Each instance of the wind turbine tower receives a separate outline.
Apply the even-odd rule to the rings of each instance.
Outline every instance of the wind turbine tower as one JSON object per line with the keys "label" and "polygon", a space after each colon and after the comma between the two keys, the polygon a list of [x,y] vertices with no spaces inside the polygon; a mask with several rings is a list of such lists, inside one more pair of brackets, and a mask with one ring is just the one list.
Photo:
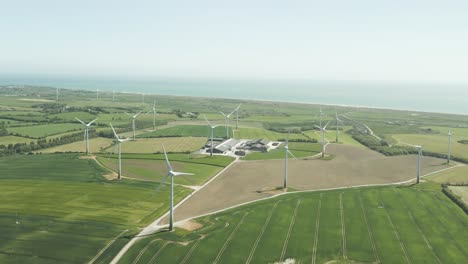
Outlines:
{"label": "wind turbine tower", "polygon": [[288,144],[289,145],[288,141],[289,137],[289,133],[288,132],[288,136],[286,140],[285,151],[285,158],[284,175],[284,181],[283,188],[285,189],[287,188],[288,172],[288,163],[289,155],[291,155],[294,159],[298,159],[290,152],[289,148]]}
{"label": "wind turbine tower", "polygon": [[95,122],[98,118],[96,118],[90,122],[88,123],[86,123],[76,117],[74,118],[77,120],[85,126],[85,130],[84,135],[85,141],[86,155],[89,155],[89,128],[91,125],[91,124]]}
{"label": "wind turbine tower", "polygon": [[59,88],[56,88],[56,101],[58,104],[59,98]]}
{"label": "wind turbine tower", "polygon": [[204,117],[211,129],[211,137],[210,152],[210,156],[213,156],[213,145],[214,129],[218,126],[216,125],[212,125],[208,120],[205,115],[203,115]]}
{"label": "wind turbine tower", "polygon": [[174,178],[175,176],[188,175],[195,175],[191,173],[177,172],[175,172],[172,167],[168,159],[166,151],[164,145],[163,146],[162,144],[165,157],[167,169],[167,173],[165,177],[161,180],[160,184],[164,183],[167,179],[169,176],[170,178],[170,203],[169,224],[169,231],[173,231],[174,214],[173,216],[174,206]]}
{"label": "wind turbine tower", "polygon": [[322,134],[322,150],[321,157],[324,158],[325,152],[325,139],[326,127],[329,125],[330,121],[323,127],[320,127],[316,125],[315,126],[319,129],[321,130]]}
{"label": "wind turbine tower", "polygon": [[96,99],[98,102],[99,98],[99,90],[97,87],[96,92]]}
{"label": "wind turbine tower", "polygon": [[133,140],[136,140],[136,119],[139,114],[141,114],[142,111],[139,111],[139,112],[134,115],[133,115],[126,113],[128,115],[131,117],[132,117],[132,122],[133,136]]}
{"label": "wind turbine tower", "polygon": [[339,122],[341,122],[341,121],[338,117],[337,111],[336,113],[336,143],[340,142],[339,141]]}
{"label": "wind turbine tower", "polygon": [[447,162],[449,165],[451,158],[451,141],[452,135],[451,130],[449,130],[448,135],[448,149]]}
{"label": "wind turbine tower", "polygon": [[421,163],[421,159],[422,155],[423,146],[416,146],[417,150],[418,148],[418,153],[417,170],[417,184],[421,183],[420,182]]}
{"label": "wind turbine tower", "polygon": [[228,140],[229,136],[229,120],[231,116],[235,111],[234,109],[234,111],[227,115],[221,111],[220,112],[224,117],[225,119],[226,133],[226,137]]}
{"label": "wind turbine tower", "polygon": [[239,115],[239,110],[241,106],[241,104],[239,104],[239,106],[235,109],[236,117],[236,129],[238,129],[238,125],[239,117],[238,113]]}
{"label": "wind turbine tower", "polygon": [[111,127],[115,137],[115,140],[118,145],[118,180],[122,179],[121,178],[121,143],[126,141],[130,140],[130,138],[122,139],[120,139],[112,125],[111,123],[110,125]]}

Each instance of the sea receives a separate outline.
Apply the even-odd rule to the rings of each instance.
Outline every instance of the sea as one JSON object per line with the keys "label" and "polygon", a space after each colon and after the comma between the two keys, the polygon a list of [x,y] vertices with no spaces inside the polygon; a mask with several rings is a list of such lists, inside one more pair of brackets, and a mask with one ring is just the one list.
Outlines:
{"label": "sea", "polygon": [[176,78],[132,79],[73,77],[14,76],[0,76],[0,85],[24,85],[43,86],[74,89],[142,93],[151,94],[189,96],[240,99],[246,99],[306,103],[354,106],[432,112],[468,115],[468,83],[451,83],[372,81],[303,80],[265,80],[223,80]]}

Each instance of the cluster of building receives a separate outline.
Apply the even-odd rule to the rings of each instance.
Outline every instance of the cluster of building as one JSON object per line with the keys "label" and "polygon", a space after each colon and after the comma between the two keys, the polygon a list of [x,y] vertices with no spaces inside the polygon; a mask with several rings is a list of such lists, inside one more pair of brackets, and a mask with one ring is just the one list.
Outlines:
{"label": "cluster of building", "polygon": [[[237,156],[244,156],[251,152],[267,152],[278,147],[282,142],[276,142],[265,139],[244,140],[240,140],[231,138],[227,139],[219,138],[213,138],[213,153],[218,154],[228,155],[233,154]],[[211,141],[210,139],[204,147],[205,153],[210,153],[211,149]]]}

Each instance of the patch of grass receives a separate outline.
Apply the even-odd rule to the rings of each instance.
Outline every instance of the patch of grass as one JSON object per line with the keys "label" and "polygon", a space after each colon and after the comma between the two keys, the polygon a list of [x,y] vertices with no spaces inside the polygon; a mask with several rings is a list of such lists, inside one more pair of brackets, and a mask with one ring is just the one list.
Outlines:
{"label": "patch of grass", "polygon": [[35,142],[36,140],[28,138],[13,136],[4,136],[0,137],[0,145],[4,145],[7,146],[10,144],[22,143],[26,143]]}
{"label": "patch of grass", "polygon": [[54,124],[38,125],[33,126],[15,127],[8,128],[8,131],[15,134],[32,137],[33,138],[39,138],[71,131],[79,130],[82,128],[82,124],[62,123],[58,124]]}
{"label": "patch of grass", "polygon": [[[44,153],[67,152],[79,152],[84,153],[86,150],[85,141],[83,140],[84,141],[80,141],[68,144],[58,146],[50,148],[40,150],[39,152]],[[108,147],[111,145],[113,140],[108,138],[103,138],[99,137],[97,138],[93,138],[89,139],[89,145],[90,151],[91,153],[95,153],[99,152]]]}
{"label": "patch of grass", "polygon": [[[200,149],[203,147],[207,140],[206,138],[194,137],[178,137],[176,138],[140,138],[135,141],[129,141],[122,144],[122,153],[162,153],[163,151],[162,144],[164,144],[166,151],[176,153],[183,153],[192,152]],[[112,151],[109,147],[107,150],[108,152]]]}
{"label": "patch of grass", "polygon": [[[153,137],[210,137],[211,130],[208,126],[196,125],[179,125],[181,126],[170,127],[139,135],[138,137],[144,138]],[[214,129],[214,137],[220,138],[226,136],[226,130],[224,126],[219,126]],[[232,135],[232,130],[230,127],[230,135]]]}
{"label": "patch of grass", "polygon": [[424,178],[435,182],[442,183],[448,183],[453,184],[468,183],[468,166],[461,166],[463,167],[459,167],[444,171],[443,171]]}
{"label": "patch of grass", "polygon": [[[234,131],[234,137],[237,139],[267,139],[275,141],[280,140],[284,140],[286,139],[288,134],[286,133],[281,133],[273,131],[260,128],[241,128],[238,130]],[[290,133],[289,138],[292,140],[296,139],[307,140],[307,137],[306,137],[301,134]]]}
{"label": "patch of grass", "polygon": [[[321,144],[311,143],[289,142],[289,149],[297,158],[308,157],[320,153],[321,149]],[[284,159],[285,156],[284,151],[284,143],[278,149],[272,150],[268,152],[253,152],[249,154],[242,159],[246,160],[256,160],[279,159]]]}
{"label": "patch of grass", "polygon": [[[363,263],[370,263],[379,260],[383,263],[403,263],[408,259],[413,263],[462,263],[468,253],[464,246],[468,241],[463,231],[468,219],[461,210],[440,192],[424,185],[404,188],[396,187],[365,188],[305,193],[295,193],[243,206],[196,220],[204,225],[201,229],[188,233],[160,233],[142,240],[125,255],[120,263],[131,263],[142,249],[152,241],[158,241],[154,246],[150,245],[144,255],[151,258],[159,251],[154,260],[162,260],[166,263],[175,263],[186,257],[191,261],[213,262],[216,258],[223,263],[244,263],[249,259],[254,263],[272,263],[290,258],[294,259],[298,262],[308,262],[315,258],[317,263],[349,261]],[[316,256],[314,252],[314,238],[317,237]],[[430,215],[442,206],[440,213]],[[183,246],[174,242],[187,242]],[[169,254],[175,257],[174,261],[169,258]],[[293,214],[297,205],[297,215]],[[191,251],[191,255],[186,254]]]}

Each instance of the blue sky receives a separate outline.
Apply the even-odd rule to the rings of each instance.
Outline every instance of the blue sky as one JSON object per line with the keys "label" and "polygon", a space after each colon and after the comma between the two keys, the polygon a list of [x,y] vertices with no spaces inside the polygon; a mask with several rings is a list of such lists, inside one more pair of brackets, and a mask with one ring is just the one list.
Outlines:
{"label": "blue sky", "polygon": [[202,1],[52,1],[48,0],[32,1],[3,1],[0,11],[0,74],[25,74],[91,76],[142,78],[171,77],[198,78],[275,78],[298,79],[436,81],[468,83],[468,1],[402,1],[348,0],[338,1],[278,1],[272,0]]}

